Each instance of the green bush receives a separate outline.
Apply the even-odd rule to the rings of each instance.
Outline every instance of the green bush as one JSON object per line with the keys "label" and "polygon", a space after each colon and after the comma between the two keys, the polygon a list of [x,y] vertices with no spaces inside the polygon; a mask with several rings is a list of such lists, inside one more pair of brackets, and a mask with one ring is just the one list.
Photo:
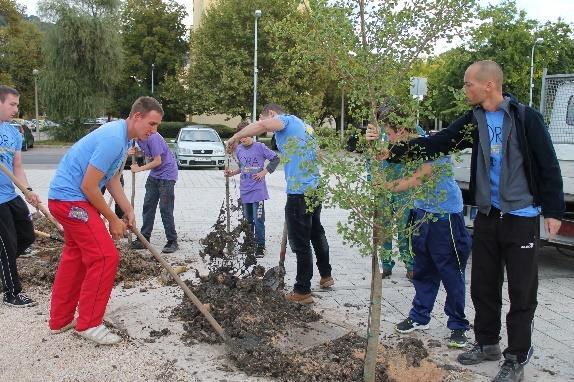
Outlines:
{"label": "green bush", "polygon": [[53,126],[47,131],[50,135],[52,140],[64,142],[68,142],[73,143],[78,141],[90,131],[86,126],[80,123],[68,122],[63,122],[58,126]]}
{"label": "green bush", "polygon": [[231,137],[235,133],[235,129],[229,127],[225,125],[217,124],[199,124],[191,122],[162,122],[158,130],[158,131],[164,138],[169,139],[176,138],[179,131],[182,127],[203,126],[208,127],[216,130],[221,138],[224,139]]}

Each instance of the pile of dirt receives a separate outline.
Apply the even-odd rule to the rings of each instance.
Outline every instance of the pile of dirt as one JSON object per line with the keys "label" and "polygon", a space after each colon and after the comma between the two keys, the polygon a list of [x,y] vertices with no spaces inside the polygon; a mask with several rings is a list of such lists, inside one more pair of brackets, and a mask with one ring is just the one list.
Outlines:
{"label": "pile of dirt", "polygon": [[[197,285],[188,280],[187,284],[204,306],[223,328],[227,339],[225,343],[228,356],[238,368],[249,375],[272,377],[280,381],[299,382],[317,382],[362,381],[366,339],[354,333],[345,332],[338,338],[317,341],[316,346],[304,345],[298,341],[299,336],[312,339],[313,324],[322,325],[321,316],[310,307],[290,302],[285,299],[282,292],[269,288],[263,281],[264,268],[255,264],[256,260],[252,254],[241,251],[240,239],[249,235],[242,221],[234,228],[227,227],[227,214],[222,205],[218,219],[211,232],[200,242],[203,246],[201,254],[210,272],[207,276],[198,275]],[[376,382],[401,382],[400,374],[391,370],[405,370],[418,369],[414,373],[420,382],[439,381],[440,370],[435,374],[436,366],[430,365],[427,372],[427,363],[420,361],[428,355],[422,342],[405,340],[397,350],[386,350],[381,346],[376,373]],[[200,312],[187,297],[183,296],[180,304],[172,310],[172,317],[182,321],[184,332],[182,339],[189,346],[199,342],[220,343],[221,339]],[[249,245],[249,237],[243,243]],[[292,346],[285,346],[286,342]]]}
{"label": "pile of dirt", "polygon": [[[257,275],[242,278],[232,275],[223,270],[201,278],[201,283],[197,285],[187,282],[190,288],[200,301],[204,302],[210,312],[225,330],[228,336],[235,338],[263,338],[270,340],[284,331],[287,325],[294,322],[299,323],[307,323],[316,321],[321,317],[309,307],[289,302],[284,299],[282,293],[266,287]],[[206,342],[214,343],[222,341],[191,301],[184,296],[180,305],[174,309],[173,316],[183,320],[186,333],[183,338],[187,343]]]}
{"label": "pile of dirt", "polygon": [[[29,257],[21,257],[17,260],[19,274],[22,282],[29,285],[48,286],[52,286],[63,248],[63,243],[49,238],[38,237],[33,245],[33,255]],[[126,244],[121,244],[117,247],[120,254],[120,263],[116,274],[115,283],[128,281],[132,282],[154,277],[159,275],[161,267],[157,262],[150,254],[131,250]],[[54,227],[51,222],[43,216],[38,214],[33,214],[33,220],[35,229],[52,235],[57,237],[61,237],[60,233]]]}

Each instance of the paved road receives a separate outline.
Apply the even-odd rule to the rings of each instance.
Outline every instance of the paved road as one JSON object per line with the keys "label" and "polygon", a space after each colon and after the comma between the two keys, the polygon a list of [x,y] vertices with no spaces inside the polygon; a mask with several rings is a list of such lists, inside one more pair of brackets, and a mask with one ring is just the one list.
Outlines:
{"label": "paved road", "polygon": [[68,148],[56,147],[35,147],[25,152],[22,152],[23,163],[26,169],[55,169],[66,152]]}

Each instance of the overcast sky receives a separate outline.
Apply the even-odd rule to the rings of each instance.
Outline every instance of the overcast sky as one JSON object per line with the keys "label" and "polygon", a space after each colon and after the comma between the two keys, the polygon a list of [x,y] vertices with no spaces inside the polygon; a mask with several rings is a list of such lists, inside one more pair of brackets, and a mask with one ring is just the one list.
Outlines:
{"label": "overcast sky", "polygon": [[[529,18],[533,18],[543,22],[546,21],[556,21],[560,16],[567,22],[574,23],[574,0],[517,0],[518,7],[526,10]],[[186,24],[190,25],[192,21],[193,4],[193,0],[175,0],[179,3],[185,6],[189,16],[185,20]],[[17,0],[17,2],[26,6],[29,14],[36,14],[38,0]],[[500,0],[478,0],[483,4],[495,4],[500,3]]]}

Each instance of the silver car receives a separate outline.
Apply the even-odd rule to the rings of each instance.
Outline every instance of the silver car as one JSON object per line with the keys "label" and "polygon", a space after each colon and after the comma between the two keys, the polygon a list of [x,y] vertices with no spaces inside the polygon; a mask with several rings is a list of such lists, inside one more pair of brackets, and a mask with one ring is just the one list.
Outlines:
{"label": "silver car", "polygon": [[177,162],[179,168],[190,167],[217,167],[222,170],[225,165],[225,148],[223,143],[217,132],[214,129],[198,125],[193,127],[185,127],[180,130],[174,144],[175,153]]}

